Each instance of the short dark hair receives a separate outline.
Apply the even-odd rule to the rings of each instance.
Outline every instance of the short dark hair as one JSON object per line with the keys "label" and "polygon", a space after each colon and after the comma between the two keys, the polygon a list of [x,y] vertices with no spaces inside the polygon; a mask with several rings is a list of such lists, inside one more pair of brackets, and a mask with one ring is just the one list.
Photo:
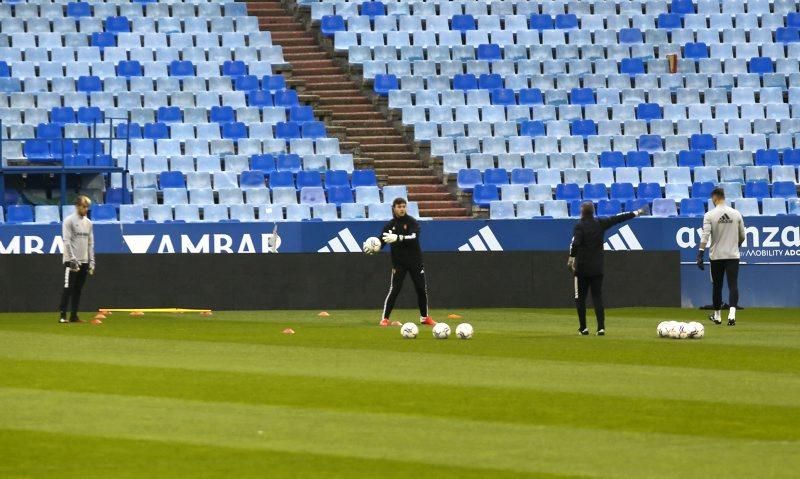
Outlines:
{"label": "short dark hair", "polygon": [[581,218],[593,218],[595,213],[594,203],[590,201],[586,201],[580,204],[580,208]]}
{"label": "short dark hair", "polygon": [[724,199],[725,197],[725,192],[723,188],[719,187],[715,187],[712,191],[711,194],[712,198],[714,196]]}
{"label": "short dark hair", "polygon": [[398,197],[393,200],[392,205],[393,208],[398,205],[405,204],[407,204],[407,200],[401,197]]}

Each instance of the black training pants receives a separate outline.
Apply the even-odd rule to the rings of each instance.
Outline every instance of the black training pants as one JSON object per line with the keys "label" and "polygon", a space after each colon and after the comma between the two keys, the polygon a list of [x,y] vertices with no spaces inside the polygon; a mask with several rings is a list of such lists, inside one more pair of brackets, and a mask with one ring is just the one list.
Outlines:
{"label": "black training pants", "polygon": [[415,287],[421,317],[428,317],[428,308],[427,289],[424,268],[422,264],[413,266],[399,265],[394,265],[392,271],[389,290],[384,304],[383,313],[383,318],[389,318],[395,304],[396,299],[402,287],[406,273],[410,275]]}
{"label": "black training pants", "polygon": [[592,298],[596,317],[598,330],[604,329],[604,319],[605,321],[602,293],[602,287],[603,275],[598,275],[594,276],[575,276],[575,298],[579,321],[580,330],[586,329],[586,301],[589,290],[591,289]]}
{"label": "black training pants", "polygon": [[88,263],[80,264],[79,271],[71,271],[69,267],[69,263],[64,263],[64,285],[60,305],[60,313],[62,318],[66,318],[67,310],[71,299],[70,319],[77,318],[77,314],[79,306],[82,289],[88,273],[89,267]]}
{"label": "black training pants", "polygon": [[720,310],[722,306],[722,296],[723,280],[727,278],[729,293],[729,307],[738,307],[739,292],[738,291],[738,283],[739,259],[727,259],[725,260],[710,260],[710,269],[713,286],[713,293],[712,300],[714,310]]}

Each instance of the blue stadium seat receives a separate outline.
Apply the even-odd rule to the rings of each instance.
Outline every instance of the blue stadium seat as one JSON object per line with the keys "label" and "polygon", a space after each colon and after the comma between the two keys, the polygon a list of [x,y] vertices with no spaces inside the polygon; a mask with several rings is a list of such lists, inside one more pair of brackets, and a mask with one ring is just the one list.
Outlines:
{"label": "blue stadium seat", "polygon": [[65,107],[55,107],[51,110],[50,115],[50,119],[52,123],[64,124],[69,123],[76,123],[76,115],[74,109],[69,106]]}
{"label": "blue stadium seat", "polygon": [[709,57],[709,50],[708,45],[702,42],[691,42],[684,45],[684,58],[699,60],[700,59],[704,59]]}
{"label": "blue stadium seat", "polygon": [[130,203],[131,200],[129,191],[125,189],[121,188],[108,188],[105,193],[105,203],[108,204],[120,205],[121,204]]}
{"label": "blue stadium seat", "polygon": [[642,120],[649,121],[653,120],[662,119],[663,117],[661,106],[655,103],[640,103],[635,110],[637,119]]}
{"label": "blue stadium seat", "polygon": [[519,90],[519,105],[541,105],[545,102],[541,91],[539,88],[527,88]]}
{"label": "blue stadium seat", "polygon": [[571,134],[575,136],[582,136],[584,137],[598,134],[597,133],[597,124],[592,120],[574,120],[570,122],[570,126]]}
{"label": "blue stadium seat", "polygon": [[128,18],[124,16],[114,17],[106,17],[105,24],[105,31],[108,32],[118,33],[129,32],[131,31],[131,23]]}
{"label": "blue stadium seat", "polygon": [[479,44],[477,48],[477,59],[485,61],[496,61],[502,59],[502,53],[499,45],[493,44]]}
{"label": "blue stadium seat", "polygon": [[269,173],[269,185],[270,189],[278,188],[287,187],[295,188],[294,175],[291,171],[274,171]]}
{"label": "blue stadium seat", "polygon": [[529,18],[530,24],[530,29],[535,30],[546,30],[554,28],[554,19],[550,15],[546,14],[531,14]]}
{"label": "blue stadium seat", "polygon": [[588,183],[584,185],[583,196],[584,200],[598,201],[602,199],[608,199],[608,192],[605,184],[599,183]]}
{"label": "blue stadium seat", "polygon": [[761,199],[770,197],[769,186],[768,181],[749,181],[745,183],[745,197]]}
{"label": "blue stadium seat", "polygon": [[386,15],[386,6],[382,2],[376,1],[366,1],[360,4],[360,14],[363,16],[373,17]]}
{"label": "blue stadium seat", "polygon": [[685,167],[694,168],[700,166],[704,166],[704,162],[703,155],[702,151],[694,150],[689,151],[685,150],[679,152],[678,157],[678,166]]}
{"label": "blue stadium seat", "polygon": [[[265,75],[262,79],[262,87],[264,90],[271,91],[285,90],[286,88],[285,78],[281,75]],[[287,90],[290,91],[295,91],[293,90]]]}
{"label": "blue stadium seat", "polygon": [[480,170],[476,169],[460,169],[457,175],[457,184],[459,188],[467,191],[472,190],[475,186],[483,183],[483,182]]}
{"label": "blue stadium seat", "polygon": [[143,71],[141,63],[136,60],[126,61],[128,60],[118,62],[117,67],[117,75],[121,77],[139,77],[143,75]]}
{"label": "blue stadium seat", "polygon": [[76,85],[76,90],[82,92],[88,93],[97,92],[103,91],[103,86],[102,82],[99,77],[95,76],[79,76]]}
{"label": "blue stadium seat", "polygon": [[756,151],[755,158],[755,165],[758,166],[769,166],[767,167],[777,166],[781,164],[778,150],[772,149],[760,149]]}
{"label": "blue stadium seat", "polygon": [[186,188],[185,178],[182,172],[174,171],[164,171],[159,174],[159,180],[161,189],[172,188]]}
{"label": "blue stadium seat", "polygon": [[800,166],[800,149],[788,149],[783,151],[783,164],[785,165]]}
{"label": "blue stadium seat", "polygon": [[698,198],[685,198],[680,201],[680,216],[685,217],[702,217],[705,213],[705,200]]}
{"label": "blue stadium seat", "polygon": [[241,172],[239,180],[241,189],[258,189],[265,188],[265,176],[264,171],[258,170],[247,170],[242,172]]}
{"label": "blue stadium seat", "polygon": [[338,187],[344,187],[351,188],[351,187],[347,172],[343,170],[327,170],[325,173],[325,185],[326,189]]}
{"label": "blue stadium seat", "polygon": [[643,168],[652,166],[652,162],[649,153],[644,151],[630,151],[625,154],[626,166],[631,167]]}
{"label": "blue stadium seat", "polygon": [[624,167],[625,165],[624,157],[622,152],[603,151],[600,156],[600,168],[613,168]]}
{"label": "blue stadium seat", "polygon": [[28,205],[8,205],[6,213],[6,223],[14,224],[25,223],[30,223],[34,222],[33,208]]}
{"label": "blue stadium seat", "polygon": [[602,199],[597,203],[597,207],[596,211],[598,216],[613,216],[621,213],[622,208],[620,200],[614,199]]}
{"label": "blue stadium seat", "polygon": [[230,122],[226,123],[221,123],[221,134],[222,138],[227,139],[238,140],[244,138],[248,138],[248,133],[246,125],[242,122]]}
{"label": "blue stadium seat", "polygon": [[635,199],[625,202],[624,207],[625,211],[635,211],[645,207],[649,206],[650,201],[646,199]]}
{"label": "blue stadium seat", "polygon": [[646,73],[645,72],[645,68],[643,60],[640,58],[622,58],[620,64],[620,73],[627,74],[632,76]]}
{"label": "blue stadium seat", "polygon": [[580,217],[581,213],[581,206],[584,201],[578,200],[572,200],[568,201],[569,211],[570,216],[575,218]]}
{"label": "blue stadium seat", "polygon": [[478,89],[478,82],[476,77],[472,74],[456,74],[453,79],[453,89],[458,90],[469,90]]}
{"label": "blue stadium seat", "polygon": [[289,120],[296,122],[302,122],[315,121],[313,112],[313,108],[309,106],[294,106],[289,109]]}
{"label": "blue stadium seat", "polygon": [[91,207],[91,218],[93,222],[103,223],[104,222],[117,222],[117,214],[116,207],[112,204],[98,204]]}
{"label": "blue stadium seat", "polygon": [[270,154],[259,154],[250,156],[250,170],[258,170],[264,173],[268,173],[276,170],[276,161],[274,156]]}
{"label": "blue stadium seat", "polygon": [[117,38],[115,34],[110,32],[93,32],[90,38],[91,38],[90,42],[92,46],[100,48],[102,52],[102,50],[107,47],[117,47]]}
{"label": "blue stadium seat", "polygon": [[355,170],[352,175],[351,179],[352,187],[354,188],[362,186],[377,186],[378,184],[377,178],[375,170],[369,169],[362,170]]}
{"label": "blue stadium seat", "polygon": [[657,19],[657,27],[664,29],[678,29],[682,28],[682,24],[681,15],[674,13],[660,13]]}
{"label": "blue stadium seat", "polygon": [[567,183],[565,184],[560,184],[556,185],[556,199],[569,201],[574,200],[581,200],[581,194],[580,189],[578,185],[573,183]]}
{"label": "blue stadium seat", "polygon": [[50,161],[53,157],[50,151],[50,141],[46,140],[26,140],[23,145],[23,154],[29,161]]}
{"label": "blue stadium seat", "polygon": [[491,202],[499,200],[499,189],[497,185],[489,184],[477,184],[473,190],[473,202],[477,205],[484,207],[488,207]]}
{"label": "blue stadium seat", "polygon": [[177,76],[181,77],[188,76],[195,76],[195,71],[194,66],[192,62],[188,61],[173,60],[168,66],[168,71],[170,76]]}
{"label": "blue stadium seat", "polygon": [[791,12],[787,14],[786,19],[786,26],[789,27],[800,28],[800,13],[796,12]]}
{"label": "blue stadium seat", "polygon": [[774,66],[771,58],[767,57],[754,57],[749,60],[748,65],[748,72],[762,75],[768,73],[774,73]]}
{"label": "blue stadium seat", "polygon": [[55,139],[63,137],[62,125],[54,123],[42,123],[36,126],[35,133],[36,137],[40,139]]}
{"label": "blue stadium seat", "polygon": [[321,188],[323,185],[322,181],[322,177],[319,171],[299,171],[296,178],[297,188],[300,189],[307,187],[317,187]]}
{"label": "blue stadium seat", "polygon": [[555,28],[560,29],[578,29],[578,20],[575,14],[570,13],[568,14],[557,14],[555,18]]}
{"label": "blue stadium seat", "polygon": [[175,106],[163,106],[158,108],[156,117],[158,122],[163,122],[167,123],[174,122],[178,122],[182,121],[183,117],[182,111],[179,107]]}
{"label": "blue stadium seat", "polygon": [[487,168],[484,172],[484,184],[503,185],[508,184],[509,180],[508,173],[506,169],[502,168]]}
{"label": "blue stadium seat", "polygon": [[83,17],[91,17],[92,15],[91,5],[86,2],[69,2],[67,5],[67,16],[76,18]]}
{"label": "blue stadium seat", "polygon": [[477,26],[475,20],[475,18],[471,15],[455,15],[451,17],[451,30],[458,31],[463,33],[470,30],[476,30]]}
{"label": "blue stadium seat", "polygon": [[9,66],[7,62],[3,60],[0,60],[0,77],[4,77],[6,78],[11,76],[11,74]]}
{"label": "blue stadium seat", "polygon": [[283,153],[277,156],[276,165],[276,169],[279,171],[288,171],[294,173],[300,172],[302,168],[301,159],[299,155],[292,153],[287,154]]}
{"label": "blue stadium seat", "polygon": [[610,188],[611,198],[618,200],[622,202],[631,200],[635,198],[634,188],[631,183],[613,183]]}
{"label": "blue stadium seat", "polygon": [[273,106],[273,95],[269,91],[259,90],[254,90],[246,92],[246,100],[248,106],[261,108]]}
{"label": "blue stadium seat", "polygon": [[388,96],[390,91],[399,89],[399,82],[396,75],[390,74],[377,74],[374,79],[374,86],[373,88],[376,93],[381,96]]}
{"label": "blue stadium seat", "polygon": [[672,0],[670,6],[670,12],[676,14],[682,15],[695,13],[695,6],[692,0]]}
{"label": "blue stadium seat", "polygon": [[532,137],[537,136],[545,136],[545,126],[543,122],[539,120],[527,120],[520,122],[520,136],[528,136]]}
{"label": "blue stadium seat", "polygon": [[787,181],[785,182],[782,181],[773,183],[773,187],[772,198],[795,198],[798,196],[797,191],[797,186],[792,182]]}
{"label": "blue stadium seat", "polygon": [[488,90],[499,89],[504,87],[502,77],[498,74],[481,74],[478,79],[478,85],[480,89],[484,89]]}
{"label": "blue stadium seat", "polygon": [[657,183],[640,183],[637,189],[637,198],[647,200],[652,200],[658,198],[662,198],[661,189],[660,185]]}
{"label": "blue stadium seat", "polygon": [[590,88],[572,88],[569,94],[570,104],[575,105],[590,105],[596,103],[593,90]]}
{"label": "blue stadium seat", "polygon": [[711,193],[715,186],[715,184],[711,182],[696,182],[692,184],[691,191],[691,197],[694,198],[706,200],[710,197]]}
{"label": "blue stadium seat", "polygon": [[239,77],[247,75],[247,65],[242,61],[232,61],[228,60],[223,62],[222,69],[222,74],[226,76]]}
{"label": "blue stadium seat", "polygon": [[88,157],[93,157],[97,155],[102,155],[104,151],[102,141],[95,139],[82,138],[78,140],[77,145],[77,154],[81,156]]}
{"label": "blue stadium seat", "polygon": [[348,186],[333,186],[327,188],[328,198],[328,202],[339,206],[344,203],[354,203],[353,193],[352,189]]}
{"label": "blue stadium seat", "polygon": [[619,31],[619,42],[622,44],[639,43],[643,43],[643,35],[641,31],[637,28],[624,28]]}
{"label": "blue stadium seat", "polygon": [[145,138],[156,140],[161,139],[168,139],[170,135],[169,129],[166,123],[160,122],[156,122],[154,123],[149,123],[145,124],[141,134],[139,135]]}
{"label": "blue stadium seat", "polygon": [[658,135],[641,135],[638,140],[638,149],[641,151],[660,151],[663,149],[662,138]]}
{"label": "blue stadium seat", "polygon": [[137,123],[120,123],[115,126],[115,137],[118,138],[132,138],[130,139],[142,138],[143,132],[141,125]]}
{"label": "blue stadium seat", "polygon": [[326,130],[323,122],[317,121],[309,121],[301,124],[301,132],[303,138],[310,138],[314,139],[326,137]]}
{"label": "blue stadium seat", "polygon": [[102,123],[104,120],[104,115],[102,111],[99,107],[93,106],[88,107],[79,107],[76,118],[78,123],[90,124],[97,123]]}
{"label": "blue stadium seat", "polygon": [[342,31],[346,31],[346,27],[344,18],[339,15],[324,15],[320,21],[320,29],[324,36],[329,37],[333,37],[336,32]]}
{"label": "blue stadium seat", "polygon": [[300,127],[298,123],[294,122],[278,122],[275,126],[275,137],[288,140],[300,138]]}
{"label": "blue stadium seat", "polygon": [[243,75],[233,78],[234,89],[238,91],[243,91],[248,92],[256,90],[260,88],[258,77],[254,75]]}
{"label": "blue stadium seat", "polygon": [[[290,107],[299,104],[297,93],[295,90],[276,90],[274,93],[274,102],[275,106]],[[264,88],[266,89],[266,85]]]}
{"label": "blue stadium seat", "polygon": [[517,104],[516,97],[514,90],[505,88],[507,89],[495,89],[490,92],[491,103],[494,105],[508,106]]}
{"label": "blue stadium seat", "polygon": [[531,185],[535,184],[535,177],[534,170],[529,168],[516,168],[511,171],[510,179],[512,184]]}
{"label": "blue stadium seat", "polygon": [[691,149],[694,150],[704,151],[716,149],[715,140],[713,136],[709,134],[696,134],[691,135],[689,144]]}

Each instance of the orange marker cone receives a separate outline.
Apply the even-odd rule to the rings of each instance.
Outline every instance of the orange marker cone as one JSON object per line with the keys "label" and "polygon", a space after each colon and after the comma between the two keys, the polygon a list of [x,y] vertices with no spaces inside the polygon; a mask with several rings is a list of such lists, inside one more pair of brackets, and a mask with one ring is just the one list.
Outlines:
{"label": "orange marker cone", "polygon": [[447,318],[448,317],[450,319],[461,319],[462,317],[461,315],[455,314],[448,314]]}
{"label": "orange marker cone", "polygon": [[323,311],[318,314],[319,317],[328,317],[331,315],[328,312],[324,311]]}
{"label": "orange marker cone", "polygon": [[398,321],[395,320],[390,323],[391,326],[402,326],[402,323]]}
{"label": "orange marker cone", "polygon": [[103,324],[103,321],[100,319],[96,318],[91,320],[91,324],[98,325]]}
{"label": "orange marker cone", "polygon": [[97,320],[101,320],[106,319],[106,316],[104,314],[100,313],[96,315],[95,315],[93,319]]}

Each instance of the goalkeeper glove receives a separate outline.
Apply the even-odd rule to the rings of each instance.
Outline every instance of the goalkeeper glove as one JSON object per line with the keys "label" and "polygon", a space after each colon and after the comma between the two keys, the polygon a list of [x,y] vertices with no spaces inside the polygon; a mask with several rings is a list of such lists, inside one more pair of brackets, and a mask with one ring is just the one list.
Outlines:
{"label": "goalkeeper glove", "polygon": [[89,267],[88,273],[90,276],[94,275],[95,271],[95,265],[93,264],[92,263]]}
{"label": "goalkeeper glove", "polygon": [[696,262],[698,267],[700,270],[704,270],[704,250],[700,249],[697,254],[697,258]]}
{"label": "goalkeeper glove", "polygon": [[367,242],[364,242],[362,246],[362,249],[365,254],[370,255],[374,254],[374,251],[372,250]]}
{"label": "goalkeeper glove", "polygon": [[399,236],[396,234],[388,232],[385,233],[384,232],[382,238],[385,243],[390,244],[397,242],[399,240]]}
{"label": "goalkeeper glove", "polygon": [[80,270],[80,266],[79,262],[75,259],[69,261],[69,268],[72,272],[76,272]]}

